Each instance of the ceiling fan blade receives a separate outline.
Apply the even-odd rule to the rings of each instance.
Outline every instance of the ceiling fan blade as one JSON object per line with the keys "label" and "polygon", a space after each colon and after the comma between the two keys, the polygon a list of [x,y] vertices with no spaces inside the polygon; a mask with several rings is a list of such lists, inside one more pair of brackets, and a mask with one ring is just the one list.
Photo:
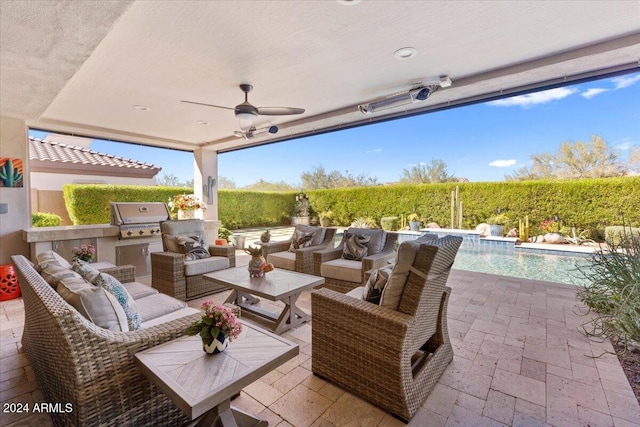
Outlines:
{"label": "ceiling fan blade", "polygon": [[232,107],[228,107],[204,103],[191,101],[181,100],[181,102],[186,103],[198,105],[201,105],[211,107],[226,109],[230,110],[234,110],[234,108]]}
{"label": "ceiling fan blade", "polygon": [[305,109],[301,108],[283,107],[258,107],[257,111],[259,115],[268,115],[272,116],[281,115],[288,115],[301,114],[305,112]]}

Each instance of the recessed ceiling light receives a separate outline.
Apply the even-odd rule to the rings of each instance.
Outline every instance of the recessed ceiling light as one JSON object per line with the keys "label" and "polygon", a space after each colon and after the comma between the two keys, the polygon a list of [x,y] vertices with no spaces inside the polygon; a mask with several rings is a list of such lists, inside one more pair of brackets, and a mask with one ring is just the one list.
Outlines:
{"label": "recessed ceiling light", "polygon": [[206,121],[202,120],[198,120],[197,123],[202,125],[206,125],[209,123]]}
{"label": "recessed ceiling light", "polygon": [[417,49],[416,49],[412,47],[404,47],[399,49],[394,52],[394,57],[399,60],[404,60],[412,58],[416,56],[417,54]]}
{"label": "recessed ceiling light", "polygon": [[142,105],[134,105],[133,108],[140,111],[146,111],[150,110],[150,108],[146,106]]}
{"label": "recessed ceiling light", "polygon": [[345,5],[349,6],[354,5],[360,2],[362,0],[336,0],[338,4]]}

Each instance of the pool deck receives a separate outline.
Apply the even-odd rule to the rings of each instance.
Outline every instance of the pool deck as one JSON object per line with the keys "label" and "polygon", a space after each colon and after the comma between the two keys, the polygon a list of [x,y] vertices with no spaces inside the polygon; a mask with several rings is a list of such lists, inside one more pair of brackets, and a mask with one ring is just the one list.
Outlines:
{"label": "pool deck", "polygon": [[[448,327],[454,350],[454,359],[408,426],[640,426],[640,406],[615,355],[610,342],[586,338],[580,327],[593,317],[577,299],[575,287],[525,279],[453,270],[448,281],[452,293],[448,309]],[[233,405],[267,419],[270,426],[322,427],[341,426],[401,426],[405,425],[387,413],[339,387],[313,375],[311,371],[311,325],[305,324],[282,335],[301,345],[298,356],[244,389]],[[42,396],[20,342],[24,320],[22,298],[0,303],[0,402],[43,402]],[[48,414],[4,414],[0,415],[3,426],[52,425]],[[221,303],[229,295],[227,291],[188,303],[197,309],[205,298]],[[311,310],[310,293],[304,292],[298,303],[305,310]],[[238,251],[238,265],[245,265],[250,257]],[[266,309],[273,308],[273,302],[263,300],[259,304]]]}

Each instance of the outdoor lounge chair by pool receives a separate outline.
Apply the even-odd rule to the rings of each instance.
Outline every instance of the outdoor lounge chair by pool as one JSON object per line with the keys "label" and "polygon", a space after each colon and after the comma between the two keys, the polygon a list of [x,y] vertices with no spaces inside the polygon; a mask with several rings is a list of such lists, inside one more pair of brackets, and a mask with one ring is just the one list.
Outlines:
{"label": "outdoor lounge chair by pool", "polygon": [[[449,235],[439,239],[425,236],[417,240],[403,242],[399,247],[397,259],[386,285],[379,305],[362,299],[365,287],[357,288],[345,295],[326,288],[311,293],[313,318],[312,327],[312,369],[314,373],[377,405],[406,421],[411,419],[424,402],[454,356],[447,329],[447,305],[451,289],[446,286],[449,273],[463,238]],[[384,295],[393,282],[396,292],[389,291],[391,300]]]}
{"label": "outdoor lounge chair by pool", "polygon": [[[315,226],[297,225],[291,238],[285,241],[274,241],[262,244],[263,252],[268,262],[272,263],[275,267],[307,274],[314,274],[313,261],[313,252],[324,249],[333,248],[334,240],[336,229]],[[305,237],[309,243],[300,245],[295,245],[294,239],[305,240]]]}

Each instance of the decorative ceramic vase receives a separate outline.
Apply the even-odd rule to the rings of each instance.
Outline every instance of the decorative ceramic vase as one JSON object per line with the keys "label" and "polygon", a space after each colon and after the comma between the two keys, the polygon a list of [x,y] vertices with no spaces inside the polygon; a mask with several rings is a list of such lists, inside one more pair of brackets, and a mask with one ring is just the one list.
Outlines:
{"label": "decorative ceramic vase", "polygon": [[194,219],[195,217],[195,210],[185,210],[179,209],[178,212],[178,219],[181,220],[190,219]]}
{"label": "decorative ceramic vase", "polygon": [[263,277],[265,273],[264,267],[262,266],[266,264],[265,258],[262,256],[252,256],[251,260],[249,261],[248,268],[249,273],[251,277]]}
{"label": "decorative ceramic vase", "polygon": [[261,242],[266,243],[270,241],[271,235],[269,230],[267,230],[261,234],[260,238]]}
{"label": "decorative ceramic vase", "polygon": [[203,339],[203,349],[206,353],[211,354],[216,354],[221,352],[225,350],[228,346],[229,340],[222,332],[215,338],[214,338],[211,344],[207,344]]}

